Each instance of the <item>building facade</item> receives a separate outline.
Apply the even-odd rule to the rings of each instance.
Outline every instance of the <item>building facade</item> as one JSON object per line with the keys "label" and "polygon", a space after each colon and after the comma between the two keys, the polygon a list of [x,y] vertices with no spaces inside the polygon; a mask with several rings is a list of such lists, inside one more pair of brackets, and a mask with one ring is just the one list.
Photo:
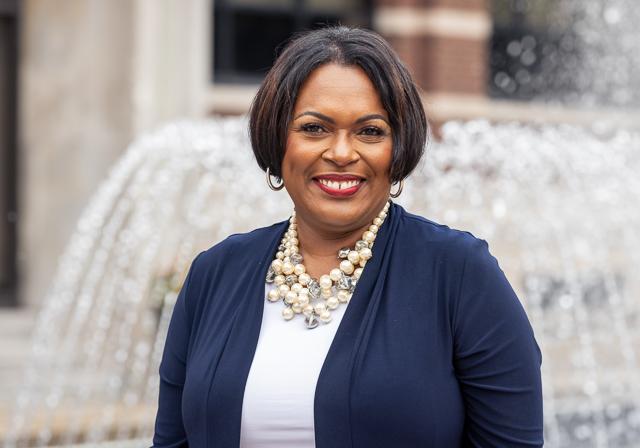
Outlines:
{"label": "building facade", "polygon": [[3,177],[0,186],[0,206],[5,217],[0,226],[0,305],[38,305],[51,282],[59,258],[85,205],[112,165],[134,138],[174,119],[246,113],[260,81],[284,41],[297,31],[337,23],[373,28],[389,40],[405,62],[421,88],[427,115],[437,131],[437,124],[453,119],[485,118],[492,120],[590,122],[605,113],[621,122],[632,122],[638,115],[566,108],[533,101],[537,92],[549,87],[546,80],[534,78],[545,52],[554,45],[566,45],[567,35],[545,32],[546,19],[558,3],[548,0],[121,0],[102,2],[85,0],[1,0],[0,93],[7,110],[0,111]]}

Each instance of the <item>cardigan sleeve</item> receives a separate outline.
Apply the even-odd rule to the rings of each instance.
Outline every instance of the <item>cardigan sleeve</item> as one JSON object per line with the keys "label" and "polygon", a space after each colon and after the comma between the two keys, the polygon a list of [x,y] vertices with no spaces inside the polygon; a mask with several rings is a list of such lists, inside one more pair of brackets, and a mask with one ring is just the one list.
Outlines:
{"label": "cardigan sleeve", "polygon": [[494,257],[489,252],[485,240],[474,239],[467,249],[459,292],[453,319],[454,349],[454,364],[465,404],[465,447],[538,447],[543,445],[542,391],[540,370],[541,362],[541,353],[525,311]]}
{"label": "cardigan sleeve", "polygon": [[159,371],[160,381],[158,407],[155,424],[155,429],[153,439],[153,448],[166,448],[189,447],[183,423],[182,412],[182,396],[185,379],[187,352],[191,329],[191,321],[187,308],[187,302],[189,298],[189,287],[194,269],[198,256],[193,262],[183,285],[176,300],[169,326]]}

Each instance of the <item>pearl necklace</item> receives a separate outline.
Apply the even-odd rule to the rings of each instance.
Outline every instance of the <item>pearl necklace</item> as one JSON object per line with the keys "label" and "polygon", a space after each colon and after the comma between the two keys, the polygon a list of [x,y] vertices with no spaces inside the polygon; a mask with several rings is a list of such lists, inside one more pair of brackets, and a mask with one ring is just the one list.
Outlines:
{"label": "pearl necklace", "polygon": [[278,251],[267,272],[266,282],[276,286],[268,292],[267,299],[271,302],[283,301],[285,306],[281,314],[285,320],[291,320],[298,314],[304,315],[307,328],[312,329],[317,327],[319,322],[326,324],[332,320],[331,311],[336,309],[341,303],[345,304],[349,302],[358,281],[368,260],[372,257],[372,247],[378,231],[386,217],[390,203],[389,201],[356,243],[354,248],[341,248],[338,252],[339,266],[317,279],[313,278],[307,273],[299,249],[295,209],[290,219],[288,229],[281,241]]}

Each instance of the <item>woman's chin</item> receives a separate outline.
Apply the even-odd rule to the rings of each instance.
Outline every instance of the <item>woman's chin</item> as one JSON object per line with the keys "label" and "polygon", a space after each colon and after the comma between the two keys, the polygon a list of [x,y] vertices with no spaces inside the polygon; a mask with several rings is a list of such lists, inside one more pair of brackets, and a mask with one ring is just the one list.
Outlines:
{"label": "woman's chin", "polygon": [[366,224],[368,212],[368,208],[361,203],[348,203],[341,201],[341,203],[333,203],[321,208],[318,213],[314,213],[314,216],[308,217],[325,227],[338,231],[348,231],[361,227]]}
{"label": "woman's chin", "polygon": [[350,196],[336,197],[330,195],[323,191],[315,185],[311,185],[311,194],[294,201],[298,218],[306,221],[309,225],[320,226],[326,229],[340,232],[354,230],[367,225],[380,212],[375,208],[384,206],[380,200],[373,200],[369,186],[365,183],[356,194]]}

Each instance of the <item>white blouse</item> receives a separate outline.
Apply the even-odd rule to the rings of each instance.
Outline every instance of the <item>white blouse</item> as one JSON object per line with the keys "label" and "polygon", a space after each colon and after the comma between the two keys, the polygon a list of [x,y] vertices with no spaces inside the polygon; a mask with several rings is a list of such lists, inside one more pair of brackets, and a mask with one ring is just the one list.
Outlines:
{"label": "white blouse", "polygon": [[266,293],[272,286],[267,284],[265,288],[264,312],[256,350],[246,384],[243,402],[241,428],[240,448],[304,448],[315,447],[314,428],[314,399],[317,380],[329,349],[347,306],[342,304],[332,312],[332,321],[326,325],[321,323],[313,330],[306,329],[302,316],[297,315],[290,321],[285,321],[281,313],[284,305],[280,302],[272,303],[266,300]]}

